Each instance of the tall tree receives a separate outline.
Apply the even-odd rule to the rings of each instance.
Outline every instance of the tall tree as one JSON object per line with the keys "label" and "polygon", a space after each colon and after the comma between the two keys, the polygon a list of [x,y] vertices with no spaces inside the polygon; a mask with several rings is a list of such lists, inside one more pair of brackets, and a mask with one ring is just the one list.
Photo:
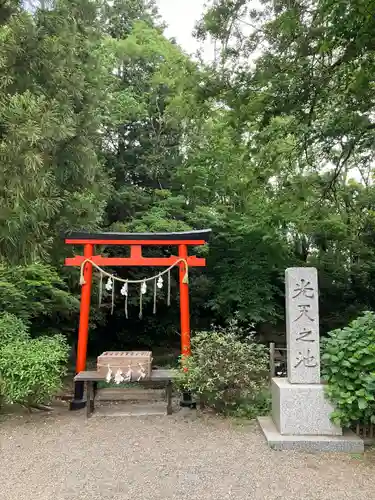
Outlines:
{"label": "tall tree", "polygon": [[0,254],[2,258],[13,262],[28,261],[47,256],[60,230],[95,227],[100,223],[108,190],[108,181],[97,156],[102,104],[106,97],[105,89],[108,69],[102,56],[100,32],[97,23],[97,4],[88,0],[58,0],[52,9],[39,8],[31,13],[17,6],[0,29],[0,147],[2,162],[0,177],[0,197],[2,209],[0,219]]}
{"label": "tall tree", "polygon": [[[247,169],[251,169],[255,185],[262,187],[263,193],[278,230],[288,242],[296,263],[312,263],[320,269],[322,296],[327,322],[333,326],[366,307],[372,307],[373,247],[370,236],[373,225],[374,190],[371,183],[374,153],[374,131],[373,114],[375,93],[371,83],[374,66],[375,47],[369,35],[374,27],[374,0],[341,2],[332,2],[328,0],[263,2],[257,11],[247,0],[221,0],[208,7],[198,31],[201,37],[206,31],[217,38],[223,48],[220,69],[215,68],[216,84],[207,83],[205,93],[225,103],[235,130],[240,133],[248,153]],[[342,299],[332,304],[333,295]]]}
{"label": "tall tree", "polygon": [[106,31],[111,37],[110,43],[117,61],[117,69],[113,78],[112,101],[108,114],[108,119],[104,124],[107,148],[103,148],[107,167],[114,173],[116,190],[107,211],[109,225],[118,222],[127,223],[139,212],[144,212],[152,206],[154,194],[158,191],[167,191],[179,187],[175,180],[176,169],[181,163],[183,133],[186,123],[190,94],[197,78],[195,66],[182,52],[180,48],[164,37],[153,8],[153,2],[134,1],[128,2],[117,0],[106,11]]}

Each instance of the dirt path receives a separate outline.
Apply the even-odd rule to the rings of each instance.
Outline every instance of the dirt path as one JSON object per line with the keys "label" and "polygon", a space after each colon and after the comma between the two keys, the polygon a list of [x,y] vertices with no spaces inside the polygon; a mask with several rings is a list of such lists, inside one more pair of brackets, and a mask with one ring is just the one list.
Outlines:
{"label": "dirt path", "polygon": [[93,418],[86,422],[82,414],[62,410],[51,416],[41,415],[6,418],[0,422],[0,500],[7,500],[191,500],[253,500],[301,500],[341,500],[346,499],[375,500],[375,458],[371,453],[361,456],[314,454],[303,454],[295,452],[276,452],[269,449],[256,425],[241,426],[214,418],[197,418],[191,413],[186,416],[179,414],[171,417],[123,418]]}

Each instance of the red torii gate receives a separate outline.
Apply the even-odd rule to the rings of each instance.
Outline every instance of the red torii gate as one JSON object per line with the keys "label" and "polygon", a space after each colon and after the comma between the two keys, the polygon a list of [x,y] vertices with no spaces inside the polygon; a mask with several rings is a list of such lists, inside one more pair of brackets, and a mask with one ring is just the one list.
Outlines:
{"label": "red torii gate", "polygon": [[[65,235],[65,243],[71,245],[83,245],[83,255],[73,257],[65,259],[65,266],[81,266],[85,260],[89,259],[99,266],[136,266],[169,267],[183,258],[187,263],[188,267],[201,267],[206,265],[206,259],[188,255],[188,246],[196,246],[204,244],[208,241],[211,229],[186,232],[166,233],[99,233],[71,232]],[[83,271],[84,282],[82,286],[81,295],[76,368],[77,373],[85,370],[89,329],[89,320],[93,266],[91,262],[86,262]],[[190,324],[189,301],[189,285],[183,281],[186,271],[185,264],[182,260],[179,264],[180,310],[181,344],[181,354],[185,356],[190,355]],[[95,254],[95,245],[125,245],[130,246],[130,257],[105,257]],[[150,246],[178,246],[178,256],[162,257],[142,257],[142,246]],[[74,398],[71,404],[71,409],[77,409],[84,406],[83,393],[84,389],[82,383],[75,383]]]}

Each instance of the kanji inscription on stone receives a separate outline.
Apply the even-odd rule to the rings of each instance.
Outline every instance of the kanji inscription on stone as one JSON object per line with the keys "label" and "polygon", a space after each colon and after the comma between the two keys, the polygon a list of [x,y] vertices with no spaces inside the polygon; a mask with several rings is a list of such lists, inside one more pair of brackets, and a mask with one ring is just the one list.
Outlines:
{"label": "kanji inscription on stone", "polygon": [[320,383],[320,361],[319,336],[318,284],[317,273],[315,268],[307,267],[303,268],[291,268],[287,269],[285,274],[286,290],[286,324],[288,359],[288,379],[290,383],[301,384]]}

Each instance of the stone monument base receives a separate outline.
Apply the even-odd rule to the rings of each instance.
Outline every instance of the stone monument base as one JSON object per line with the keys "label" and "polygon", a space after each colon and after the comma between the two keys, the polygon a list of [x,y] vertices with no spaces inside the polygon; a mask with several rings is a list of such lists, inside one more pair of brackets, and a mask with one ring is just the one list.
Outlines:
{"label": "stone monument base", "polygon": [[275,450],[294,450],[308,452],[334,452],[357,453],[363,453],[364,449],[364,445],[363,440],[350,430],[345,430],[342,436],[333,435],[329,436],[307,435],[281,435],[277,429],[271,417],[258,417],[258,421],[270,447]]}
{"label": "stone monument base", "polygon": [[319,436],[342,435],[342,429],[334,425],[330,420],[330,414],[335,410],[324,395],[324,386],[321,384],[291,384],[287,378],[272,378],[272,417],[276,427],[281,435],[314,435]]}

